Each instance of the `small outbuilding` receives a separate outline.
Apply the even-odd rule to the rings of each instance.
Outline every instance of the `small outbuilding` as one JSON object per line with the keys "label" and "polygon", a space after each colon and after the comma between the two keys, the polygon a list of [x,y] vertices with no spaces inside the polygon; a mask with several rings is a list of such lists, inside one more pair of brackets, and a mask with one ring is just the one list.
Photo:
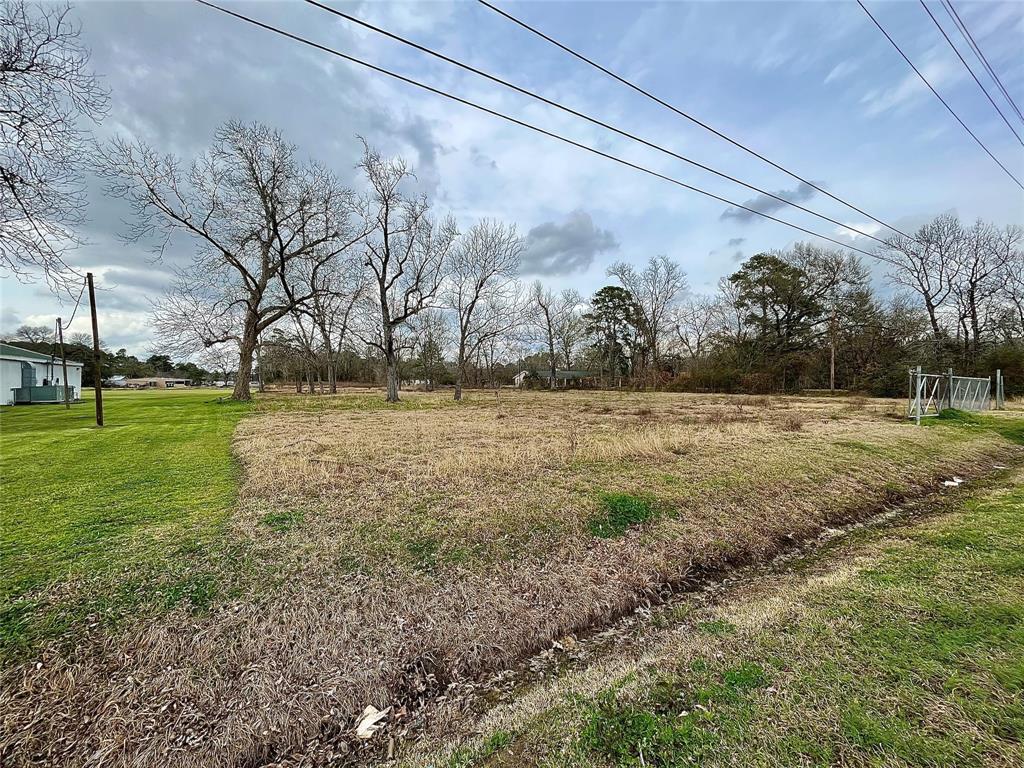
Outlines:
{"label": "small outbuilding", "polygon": [[[54,355],[49,355],[24,349],[10,344],[0,343],[0,405],[47,403],[62,403],[64,399],[64,385],[61,359]],[[66,363],[69,400],[76,401],[80,400],[83,364],[69,359]]]}

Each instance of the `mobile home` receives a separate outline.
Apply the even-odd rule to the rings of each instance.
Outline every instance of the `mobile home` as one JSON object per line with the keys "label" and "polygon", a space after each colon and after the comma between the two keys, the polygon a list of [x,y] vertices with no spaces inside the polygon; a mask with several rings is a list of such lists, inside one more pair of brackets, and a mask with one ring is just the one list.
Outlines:
{"label": "mobile home", "polygon": [[[47,403],[62,403],[64,398],[62,365],[60,357],[27,350],[5,343],[0,343],[0,405]],[[80,400],[83,364],[77,361],[67,360],[67,375],[69,390],[69,398],[73,401]]]}

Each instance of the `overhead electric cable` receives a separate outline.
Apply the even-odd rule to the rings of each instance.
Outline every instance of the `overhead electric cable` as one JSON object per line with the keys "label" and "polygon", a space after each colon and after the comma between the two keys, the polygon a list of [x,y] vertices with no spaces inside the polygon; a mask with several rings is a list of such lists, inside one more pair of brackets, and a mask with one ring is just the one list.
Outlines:
{"label": "overhead electric cable", "polygon": [[782,196],[751,184],[629,132],[621,129],[592,116],[569,107],[427,47],[315,0],[305,0],[306,3],[453,65],[548,105],[667,155],[749,189],[787,206],[791,206],[818,218],[884,245],[885,241],[872,234],[813,210]]}
{"label": "overhead electric cable", "polygon": [[976,83],[996,111],[1021,145],[1024,146],[1024,142],[991,96],[988,91],[975,74],[973,70],[968,64],[948,35],[945,30],[932,13],[923,0],[919,0],[921,5],[930,18]]}
{"label": "overhead electric cable", "polygon": [[78,308],[85,290],[86,282],[83,278],[82,288],[77,299],[69,320],[65,323],[65,327],[69,327],[73,321]]}
{"label": "overhead electric cable", "polygon": [[194,0],[199,4],[263,29],[274,33],[432,93],[562,142],[718,201],[839,246],[869,256],[874,256],[870,252],[776,217],[753,208],[686,183],[674,178],[519,119],[400,74],[269,24],[205,0]]}
{"label": "overhead electric cable", "polygon": [[480,4],[578,59],[597,69],[620,83],[641,94],[658,104],[796,180],[888,229],[913,240],[914,238],[893,225],[873,215],[822,187],[814,182],[776,162],[696,117],[671,104],[624,77],[573,49],[554,38],[485,0],[477,0]]}
{"label": "overhead electric cable", "polygon": [[1017,186],[1024,190],[1024,185],[998,159],[966,124],[932,85],[867,8],[861,0],[857,0],[858,4],[883,35],[892,45],[922,81],[964,129]]}
{"label": "overhead electric cable", "polygon": [[951,17],[967,40],[972,49],[1017,115],[1024,123],[1024,116],[1002,82],[998,75],[988,61],[981,48],[952,4],[952,0],[944,0],[944,6]]}

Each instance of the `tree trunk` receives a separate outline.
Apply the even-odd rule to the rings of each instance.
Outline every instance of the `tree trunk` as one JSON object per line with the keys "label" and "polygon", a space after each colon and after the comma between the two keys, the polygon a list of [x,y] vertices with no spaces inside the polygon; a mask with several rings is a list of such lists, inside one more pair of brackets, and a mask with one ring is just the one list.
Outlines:
{"label": "tree trunk", "polygon": [[247,317],[239,349],[240,353],[235,383],[232,395],[232,400],[247,401],[252,400],[250,385],[254,355],[258,342],[257,319],[254,312]]}
{"label": "tree trunk", "polygon": [[934,336],[936,340],[940,339],[942,335],[941,329],[937,317],[937,312],[936,308],[930,299],[926,297],[925,304],[929,319],[930,324],[932,328]]}
{"label": "tree trunk", "polygon": [[398,355],[395,349],[393,333],[389,327],[385,330],[384,346],[384,350],[386,373],[386,384],[387,390],[386,401],[390,403],[396,403],[400,401],[399,392],[399,364]]}
{"label": "tree trunk", "polygon": [[554,390],[556,387],[556,372],[557,364],[555,354],[555,348],[553,340],[549,338],[549,358],[550,372],[549,389]]}
{"label": "tree trunk", "polygon": [[398,378],[398,363],[397,358],[392,351],[387,357],[386,362],[386,376],[387,392],[386,401],[390,403],[396,403],[400,401],[399,395]]}
{"label": "tree trunk", "polygon": [[454,401],[462,401],[462,396],[463,382],[465,375],[465,337],[460,339],[455,376],[455,386]]}
{"label": "tree trunk", "polygon": [[240,346],[239,363],[232,395],[232,400],[245,401],[251,400],[250,382],[255,344],[255,330],[250,337],[248,327]]}

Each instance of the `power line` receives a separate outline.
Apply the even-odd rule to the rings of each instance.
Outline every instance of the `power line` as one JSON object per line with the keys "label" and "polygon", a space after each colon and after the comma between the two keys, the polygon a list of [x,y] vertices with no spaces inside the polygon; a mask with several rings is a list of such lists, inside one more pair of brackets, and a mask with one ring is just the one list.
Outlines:
{"label": "power line", "polygon": [[936,90],[866,7],[861,0],[857,0],[858,4],[876,26],[918,76],[964,129],[974,140],[1007,175],[1011,179],[1024,191],[1024,186],[996,157],[959,116],[946,101]]}
{"label": "power line", "polygon": [[498,7],[485,0],[477,1],[487,8],[598,70],[640,94],[727,142],[824,195],[879,224],[911,240],[915,239],[891,224],[874,216],[842,198],[830,192],[812,181],[774,161],[694,116],[655,95],[629,80]]}
{"label": "power line", "polygon": [[993,99],[986,88],[980,81],[952,41],[944,29],[932,13],[923,0],[919,0],[921,5],[932,21],[960,60],[971,76],[1007,126],[1021,145],[1024,146],[1024,141],[1007,119],[1000,108]]}
{"label": "power line", "polygon": [[1019,118],[1024,122],[1024,116],[1012,98],[999,77],[988,61],[978,44],[950,0],[943,0],[943,6],[950,17],[961,32],[978,58]]}
{"label": "power line", "polygon": [[78,308],[85,291],[86,285],[86,281],[84,278],[83,281],[82,288],[77,299],[69,320],[65,325],[65,327],[70,326],[73,321]]}
{"label": "power line", "polygon": [[869,233],[806,207],[779,195],[751,184],[629,132],[616,127],[599,119],[569,107],[434,50],[315,0],[304,0],[310,5],[347,20],[434,57],[567,113],[677,159],[770,198],[784,205],[791,206],[825,221],[884,245],[885,241]]}
{"label": "power line", "polygon": [[874,256],[870,252],[835,239],[694,186],[640,165],[487,107],[334,49],[274,26],[220,6],[206,0],[195,0],[195,2],[245,22],[353,63],[440,96],[570,145],[723,203],[821,239],[868,256]]}

